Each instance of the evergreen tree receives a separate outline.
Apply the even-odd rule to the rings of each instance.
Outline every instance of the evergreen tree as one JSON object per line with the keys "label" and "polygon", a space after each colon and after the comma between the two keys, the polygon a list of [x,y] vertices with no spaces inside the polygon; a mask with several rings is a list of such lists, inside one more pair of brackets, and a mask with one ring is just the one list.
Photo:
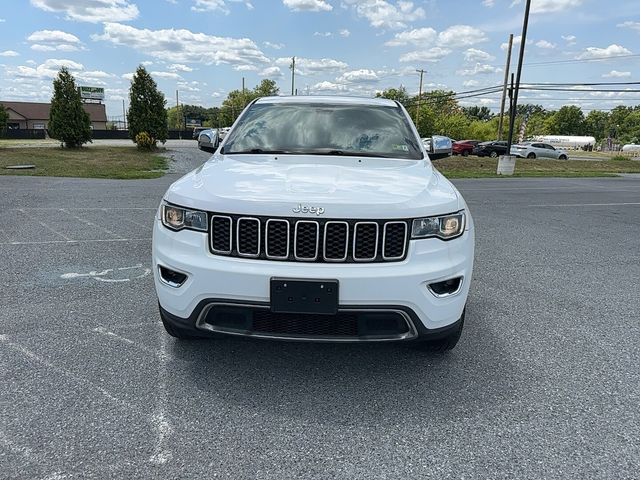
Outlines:
{"label": "evergreen tree", "polygon": [[155,147],[157,140],[165,144],[167,137],[167,113],[165,109],[166,101],[164,95],[159,91],[156,83],[143,66],[139,66],[134,74],[130,89],[130,105],[128,113],[129,129],[129,136],[134,142],[139,143],[137,139],[139,134],[146,133],[151,141],[151,147]]}
{"label": "evergreen tree", "polygon": [[52,97],[48,130],[49,136],[62,142],[66,147],[71,148],[81,147],[84,143],[91,142],[91,125],[88,113],[84,110],[80,95],[75,84],[75,80],[66,67],[62,67],[53,83],[54,92]]}
{"label": "evergreen tree", "polygon": [[6,130],[8,119],[9,121],[9,115],[4,105],[0,104],[0,133],[4,132]]}

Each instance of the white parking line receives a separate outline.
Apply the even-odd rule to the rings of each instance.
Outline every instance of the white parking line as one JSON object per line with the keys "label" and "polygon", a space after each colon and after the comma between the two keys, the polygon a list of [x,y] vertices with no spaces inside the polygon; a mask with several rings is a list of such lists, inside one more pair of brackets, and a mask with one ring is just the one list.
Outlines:
{"label": "white parking line", "polygon": [[41,222],[39,221],[38,223],[45,228],[56,234],[61,237],[70,242],[71,242],[75,241],[71,238],[55,230],[43,222]]}
{"label": "white parking line", "polygon": [[600,203],[568,204],[539,204],[527,205],[530,207],[575,207],[598,206],[625,206],[640,205],[640,202],[627,202],[625,203]]}
{"label": "white parking line", "polygon": [[91,226],[101,230],[117,238],[122,238],[121,236],[113,232],[108,229],[98,225],[92,222],[75,215],[66,210],[67,209],[62,209],[62,208],[58,210],[61,211],[83,223],[89,226]]}
{"label": "white parking line", "polygon": [[108,242],[124,242],[147,241],[151,241],[151,238],[116,238],[112,239],[104,239],[82,240],[60,240],[38,241],[32,241],[22,242],[18,241],[10,242],[0,242],[0,245],[4,246],[7,245],[33,245],[56,244],[80,244],[85,243]]}

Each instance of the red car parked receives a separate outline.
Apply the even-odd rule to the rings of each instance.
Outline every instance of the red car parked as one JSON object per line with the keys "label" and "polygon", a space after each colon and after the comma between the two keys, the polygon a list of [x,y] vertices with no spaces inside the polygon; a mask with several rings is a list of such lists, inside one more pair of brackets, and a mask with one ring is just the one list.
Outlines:
{"label": "red car parked", "polygon": [[473,149],[480,141],[476,140],[461,140],[453,143],[452,148],[452,153],[455,155],[460,155],[467,156],[472,153]]}

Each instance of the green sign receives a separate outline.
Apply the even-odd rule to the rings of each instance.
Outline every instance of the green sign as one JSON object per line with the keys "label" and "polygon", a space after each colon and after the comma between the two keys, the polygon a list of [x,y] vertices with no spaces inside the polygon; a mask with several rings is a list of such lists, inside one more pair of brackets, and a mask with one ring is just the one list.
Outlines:
{"label": "green sign", "polygon": [[82,99],[104,100],[104,88],[100,87],[78,86],[78,90]]}

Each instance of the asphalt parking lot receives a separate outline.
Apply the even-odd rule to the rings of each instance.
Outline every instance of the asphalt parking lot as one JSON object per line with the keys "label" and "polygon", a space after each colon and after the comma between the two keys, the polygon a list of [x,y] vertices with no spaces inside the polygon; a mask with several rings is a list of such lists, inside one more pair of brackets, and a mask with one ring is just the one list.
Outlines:
{"label": "asphalt parking lot", "polygon": [[128,478],[254,478],[258,479],[495,478],[638,478],[640,466],[640,178],[588,179],[496,179],[455,181],[470,205],[477,227],[476,266],[463,337],[455,350],[443,356],[429,355],[398,345],[342,345],[279,343],[238,339],[182,342],[166,336],[159,321],[149,264],[152,219],[162,194],[177,174],[155,180],[121,181],[52,178],[0,177],[0,269],[0,477],[13,479]]}

